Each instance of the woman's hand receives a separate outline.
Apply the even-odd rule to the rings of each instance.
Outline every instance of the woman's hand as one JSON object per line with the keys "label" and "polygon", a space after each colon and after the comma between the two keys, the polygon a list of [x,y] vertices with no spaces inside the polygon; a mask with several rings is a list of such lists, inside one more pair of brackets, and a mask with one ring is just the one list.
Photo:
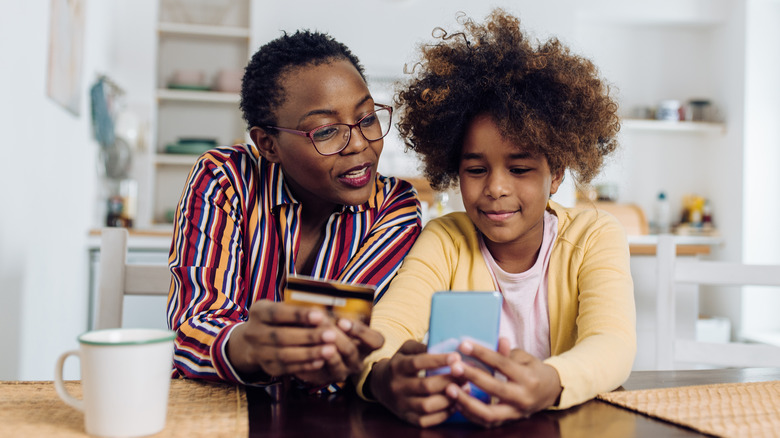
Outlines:
{"label": "woman's hand", "polygon": [[293,375],[314,385],[322,385],[345,380],[349,374],[359,372],[365,355],[382,345],[383,339],[379,333],[367,328],[364,324],[343,320],[337,325],[320,310],[264,300],[255,303],[250,310],[248,320],[234,328],[227,346],[228,360],[244,379],[249,381],[266,379],[272,376]]}
{"label": "woman's hand", "polygon": [[318,370],[295,373],[296,377],[307,382],[323,384],[344,381],[349,375],[358,373],[362,371],[363,361],[368,354],[382,346],[385,338],[378,332],[370,328],[361,322],[340,318],[337,323],[338,331],[347,336],[337,336],[333,341],[338,353],[325,362],[324,367]]}
{"label": "woman's hand", "polygon": [[383,359],[375,364],[366,382],[375,398],[400,418],[412,424],[422,427],[428,427],[444,422],[454,411],[454,401],[449,399],[444,392],[448,385],[457,385],[457,380],[447,374],[421,377],[421,372],[455,364],[461,360],[457,353],[439,354],[427,354],[425,345],[415,341],[406,341],[391,359]]}
{"label": "woman's hand", "polygon": [[458,410],[472,422],[488,427],[493,427],[514,419],[524,418],[555,404],[562,390],[560,380],[556,370],[523,350],[516,349],[510,351],[508,340],[501,338],[497,352],[473,343],[467,342],[462,343],[459,349],[463,354],[478,359],[506,377],[506,381],[502,381],[481,369],[459,362],[452,367],[453,376],[463,378],[474,384],[493,397],[492,404],[486,404],[472,397],[457,384],[449,384],[445,392],[456,404]]}

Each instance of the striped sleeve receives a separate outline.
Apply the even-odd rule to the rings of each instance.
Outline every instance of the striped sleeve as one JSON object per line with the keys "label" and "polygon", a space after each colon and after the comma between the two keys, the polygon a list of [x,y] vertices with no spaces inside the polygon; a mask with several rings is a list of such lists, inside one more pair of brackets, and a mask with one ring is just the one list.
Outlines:
{"label": "striped sleeve", "polygon": [[[241,267],[244,254],[244,238],[240,225],[243,220],[248,185],[235,182],[246,180],[241,173],[252,166],[240,160],[236,163],[227,160],[230,154],[212,151],[200,158],[189,175],[177,212],[169,263],[172,274],[172,282],[169,294],[167,314],[169,327],[178,333],[175,342],[174,365],[177,372],[183,376],[212,380],[240,381],[226,359],[225,345],[231,328],[247,318],[246,303],[254,301],[244,283]],[[250,160],[244,154],[242,160]]]}

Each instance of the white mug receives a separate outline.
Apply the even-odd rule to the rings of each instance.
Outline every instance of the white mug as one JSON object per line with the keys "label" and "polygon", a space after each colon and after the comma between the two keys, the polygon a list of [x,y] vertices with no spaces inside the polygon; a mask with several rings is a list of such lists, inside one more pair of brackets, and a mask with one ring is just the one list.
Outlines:
{"label": "white mug", "polygon": [[[128,437],[150,435],[161,431],[165,425],[172,366],[174,332],[155,329],[127,329],[92,330],[77,337],[81,348],[63,353],[58,359],[55,370],[55,389],[64,402],[84,413],[86,433],[97,436]],[[62,373],[65,360],[71,355],[79,357],[81,364],[81,381],[84,399],[78,399],[69,394],[63,384]]]}

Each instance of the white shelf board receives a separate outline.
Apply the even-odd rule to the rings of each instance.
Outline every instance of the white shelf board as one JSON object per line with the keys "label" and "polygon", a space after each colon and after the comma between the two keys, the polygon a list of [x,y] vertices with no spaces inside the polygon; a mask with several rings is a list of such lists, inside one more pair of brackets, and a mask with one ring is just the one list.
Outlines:
{"label": "white shelf board", "polygon": [[675,121],[654,120],[646,119],[622,119],[622,128],[628,130],[664,131],[677,132],[706,133],[715,134],[724,134],[726,130],[725,125],[721,123],[701,122]]}
{"label": "white shelf board", "polygon": [[651,2],[616,0],[591,0],[584,3],[578,12],[578,20],[596,25],[638,26],[709,28],[725,24],[729,17],[732,8],[729,0],[656,0]]}
{"label": "white shelf board", "polygon": [[250,39],[250,29],[243,27],[238,27],[194,24],[167,22],[160,22],[158,25],[158,30],[161,35],[201,36],[246,39]]}
{"label": "white shelf board", "polygon": [[161,101],[186,101],[193,102],[216,103],[230,103],[232,104],[240,102],[240,95],[237,93],[233,93],[210,91],[197,91],[168,89],[157,89],[157,98]]}
{"label": "white shelf board", "polygon": [[194,154],[173,154],[159,153],[154,155],[154,161],[156,165],[183,166],[191,167],[195,162],[199,156]]}
{"label": "white shelf board", "polygon": [[780,347],[780,331],[757,331],[753,332],[742,332],[741,337],[746,341],[762,343],[776,346]]}
{"label": "white shelf board", "polygon": [[[719,236],[704,236],[682,235],[674,235],[674,241],[676,245],[703,245],[718,246],[723,244],[723,238]],[[656,234],[649,234],[645,235],[628,235],[627,237],[629,244],[648,245],[657,245],[659,236]]]}

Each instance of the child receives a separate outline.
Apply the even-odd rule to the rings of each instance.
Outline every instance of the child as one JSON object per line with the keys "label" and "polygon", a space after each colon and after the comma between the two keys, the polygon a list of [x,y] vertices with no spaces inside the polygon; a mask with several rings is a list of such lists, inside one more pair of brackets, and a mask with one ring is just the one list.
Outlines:
{"label": "child", "polygon": [[174,364],[179,376],[243,383],[268,384],[283,376],[291,376],[317,387],[343,381],[350,374],[359,372],[366,355],[383,344],[382,336],[357,321],[333,321],[323,312],[279,302],[288,275],[296,274],[376,285],[378,297],[384,292],[420,231],[419,201],[410,183],[377,174],[377,165],[391,122],[392,109],[373,100],[358,59],[342,44],[322,32],[299,31],[291,35],[286,34],[260,47],[245,69],[241,93],[241,107],[253,143],[216,148],[200,157],[189,175],[177,213],[169,262],[173,276],[168,305],[168,325],[177,332]]}
{"label": "child", "polygon": [[[374,308],[370,326],[385,336],[384,347],[370,355],[356,386],[363,397],[380,401],[402,419],[424,427],[439,424],[457,410],[470,420],[489,427],[549,408],[568,408],[619,386],[629,375],[636,350],[635,315],[628,246],[624,230],[614,217],[594,209],[566,209],[549,199],[557,190],[569,168],[581,183],[588,183],[598,172],[605,156],[614,151],[619,124],[617,107],[592,62],[575,55],[555,39],[534,47],[521,30],[518,19],[496,9],[483,26],[466,19],[463,32],[450,35],[443,31],[437,44],[423,47],[419,70],[396,98],[403,113],[398,126],[409,147],[422,157],[427,178],[436,190],[458,183],[466,211],[453,213],[430,222],[422,232],[382,300]],[[500,291],[504,297],[498,352],[465,341],[458,350],[493,367],[505,380],[463,363],[458,354],[427,354],[422,341],[427,331],[431,297],[435,291]],[[469,381],[492,395],[493,404],[481,403],[461,388]],[[451,374],[420,378],[423,371],[449,365]]]}

